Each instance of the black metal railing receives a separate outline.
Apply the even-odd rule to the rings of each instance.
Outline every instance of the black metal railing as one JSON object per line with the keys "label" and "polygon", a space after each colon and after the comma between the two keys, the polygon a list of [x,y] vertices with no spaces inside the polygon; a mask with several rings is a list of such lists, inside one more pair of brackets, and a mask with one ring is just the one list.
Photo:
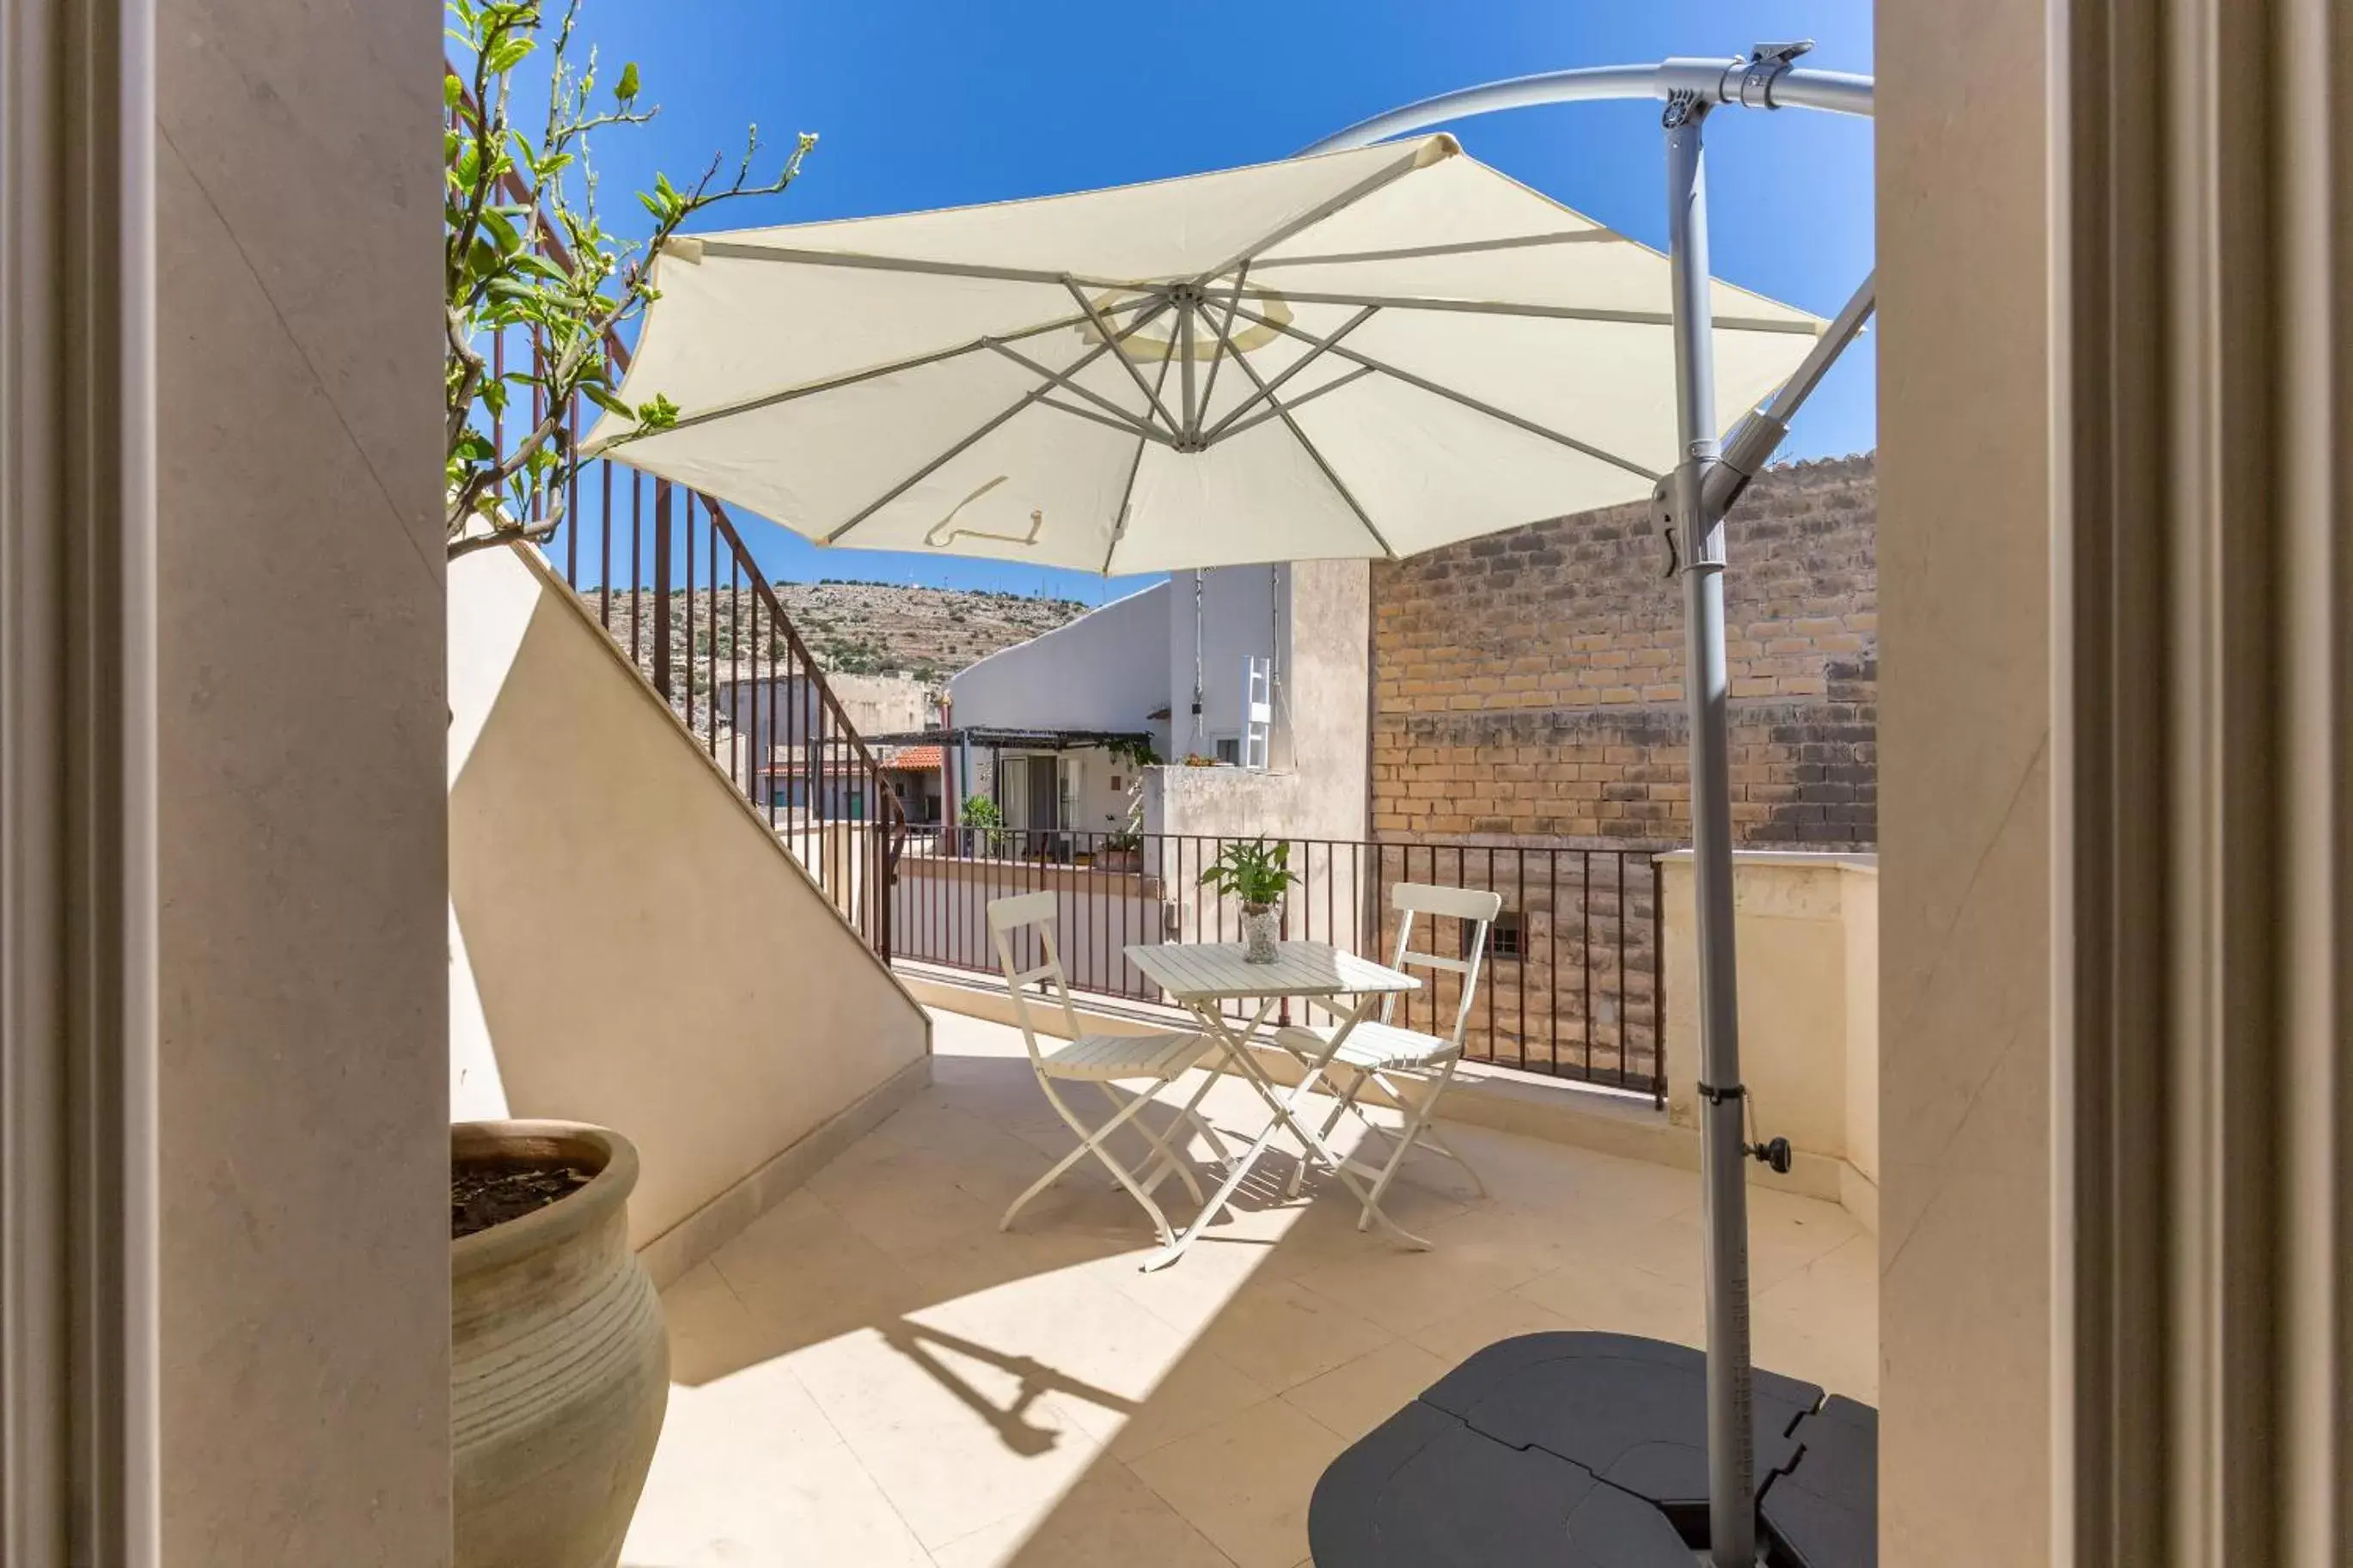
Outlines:
{"label": "black metal railing", "polygon": [[[1662,1105],[1665,1090],[1662,881],[1654,848],[1414,843],[1289,838],[1295,884],[1282,907],[1286,937],[1321,942],[1388,962],[1398,931],[1390,892],[1399,881],[1494,890],[1503,900],[1465,1030],[1466,1058],[1646,1092]],[[1124,956],[1132,944],[1240,940],[1240,907],[1198,883],[1230,839],[1208,837],[1012,828],[917,826],[900,861],[891,915],[899,959],[996,975],[1000,970],[985,916],[991,900],[1048,889],[1059,894],[1058,944],[1073,990],[1155,1004],[1162,997]],[[1459,976],[1422,968],[1423,989],[1398,999],[1394,1021],[1440,1035],[1450,1032],[1461,995]],[[1465,923],[1442,919],[1415,935],[1416,949],[1457,956],[1468,936]],[[1025,966],[1037,957],[1022,948],[1015,959]]]}

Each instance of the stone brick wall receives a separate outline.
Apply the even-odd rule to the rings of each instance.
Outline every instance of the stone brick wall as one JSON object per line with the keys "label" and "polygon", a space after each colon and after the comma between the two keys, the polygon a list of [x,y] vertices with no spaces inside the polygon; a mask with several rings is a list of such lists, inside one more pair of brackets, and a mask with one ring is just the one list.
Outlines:
{"label": "stone brick wall", "polygon": [[[1505,836],[1574,844],[1687,839],[1681,584],[1662,575],[1666,557],[1643,503],[1535,524],[1374,569],[1372,789],[1375,835],[1384,839],[1472,840]],[[1731,519],[1727,608],[1732,687],[1732,813],[1736,841],[1758,847],[1863,847],[1875,843],[1876,498],[1873,459],[1866,456],[1775,468],[1754,484]]]}

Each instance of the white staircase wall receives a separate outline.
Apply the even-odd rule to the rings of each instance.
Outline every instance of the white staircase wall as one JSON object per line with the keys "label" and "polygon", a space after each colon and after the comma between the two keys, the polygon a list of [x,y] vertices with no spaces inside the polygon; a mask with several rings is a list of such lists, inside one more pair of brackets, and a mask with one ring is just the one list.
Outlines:
{"label": "white staircase wall", "polygon": [[923,1081],[928,1064],[927,1018],[593,620],[532,553],[494,550],[453,563],[449,585],[449,818],[453,966],[452,1114],[578,1119],[615,1127],[638,1144],[643,1171],[631,1208],[632,1240],[678,1265],[684,1226],[698,1255],[780,1194],[810,1162],[793,1153],[877,1119]]}

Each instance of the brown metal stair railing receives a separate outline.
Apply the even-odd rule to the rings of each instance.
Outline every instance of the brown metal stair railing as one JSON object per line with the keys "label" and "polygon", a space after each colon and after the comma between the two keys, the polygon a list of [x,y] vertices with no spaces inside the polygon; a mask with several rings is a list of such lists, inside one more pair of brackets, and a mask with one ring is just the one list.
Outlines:
{"label": "brown metal stair railing", "polygon": [[[887,963],[892,956],[892,896],[908,832],[904,812],[878,759],[867,746],[726,510],[714,498],[607,458],[596,458],[569,477],[562,525],[540,547],[546,560],[649,679],[692,738],[728,775],[874,952]],[[543,223],[538,244],[558,266],[570,266],[563,242]],[[508,333],[491,342],[491,374],[504,375]],[[583,425],[576,395],[564,412],[565,432],[575,443]],[[617,371],[628,369],[628,348],[608,334],[607,351]],[[528,205],[532,192],[512,173],[503,181],[510,199]],[[627,584],[616,580],[616,525],[623,531]],[[534,385],[531,428],[546,419],[543,391]],[[503,416],[490,419],[492,445],[505,452]],[[581,557],[584,533],[596,542],[586,582]],[[617,625],[616,595],[626,595],[627,637]],[[535,328],[526,334],[535,361],[543,344]],[[582,510],[584,492],[593,503],[594,518]],[[728,668],[720,670],[723,636]],[[698,636],[698,593],[704,600]]]}

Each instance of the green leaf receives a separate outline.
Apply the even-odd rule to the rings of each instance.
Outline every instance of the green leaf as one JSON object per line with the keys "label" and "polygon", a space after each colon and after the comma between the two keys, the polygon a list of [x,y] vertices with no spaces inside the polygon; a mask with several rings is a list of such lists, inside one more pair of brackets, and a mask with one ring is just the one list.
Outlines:
{"label": "green leaf", "polygon": [[675,425],[680,414],[679,406],[664,395],[656,394],[639,405],[636,414],[640,430],[649,431],[669,428]]}
{"label": "green leaf", "polygon": [[508,35],[492,48],[489,58],[489,69],[492,75],[504,75],[510,72],[532,53],[535,46],[535,40],[526,35]]}
{"label": "green leaf", "polygon": [[486,208],[482,215],[482,226],[489,233],[500,252],[511,256],[522,250],[522,241],[521,234],[504,213],[495,208]]}
{"label": "green leaf", "polygon": [[445,108],[455,110],[462,100],[464,89],[463,83],[455,74],[445,72],[444,86]]}
{"label": "green leaf", "polygon": [[584,381],[581,387],[582,394],[606,411],[624,419],[636,420],[638,416],[632,407],[606,387]]}

